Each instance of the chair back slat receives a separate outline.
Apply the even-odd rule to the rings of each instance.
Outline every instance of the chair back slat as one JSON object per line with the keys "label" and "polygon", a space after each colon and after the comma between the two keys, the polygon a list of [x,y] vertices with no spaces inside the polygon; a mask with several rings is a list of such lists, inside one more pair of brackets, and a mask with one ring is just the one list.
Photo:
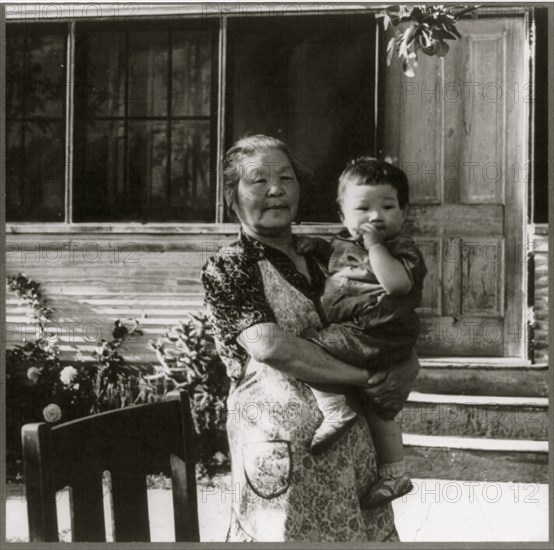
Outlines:
{"label": "chair back slat", "polygon": [[194,428],[188,395],[184,392],[180,400],[182,423],[182,458],[175,455],[170,456],[172,475],[175,527],[176,541],[200,541],[197,501],[195,462],[193,447],[186,442],[194,440]]}
{"label": "chair back slat", "polygon": [[193,497],[190,493],[185,462],[175,455],[171,455],[171,459],[173,502],[174,513],[175,537],[177,542],[184,541],[199,541],[197,510],[197,506],[196,502],[191,502]]}
{"label": "chair back slat", "polygon": [[114,524],[114,542],[150,542],[150,535],[146,479],[146,474],[139,468],[131,468],[126,471],[112,472],[112,501]]}
{"label": "chair back slat", "polygon": [[102,475],[97,472],[87,476],[74,483],[71,488],[71,496],[72,536],[74,541],[78,541],[101,542],[106,540],[106,531],[104,521],[103,494]]}
{"label": "chair back slat", "polygon": [[195,477],[194,434],[188,397],[184,390],[178,394],[178,399],[116,410],[52,426],[45,423],[24,426],[22,432],[24,447],[25,479],[27,490],[31,497],[28,502],[31,541],[58,541],[55,499],[55,491],[70,485],[72,489],[72,518],[73,540],[96,542],[105,539],[102,488],[102,474],[107,469],[111,474],[114,541],[150,541],[146,479],[146,474],[171,473],[174,487],[174,504],[177,541],[199,541]]}
{"label": "chair back slat", "polygon": [[48,542],[59,542],[56,506],[56,492],[52,485],[48,469],[48,463],[47,450],[49,446],[49,427],[43,423],[35,423],[22,426],[22,438],[24,457],[24,469],[30,541],[38,540]]}

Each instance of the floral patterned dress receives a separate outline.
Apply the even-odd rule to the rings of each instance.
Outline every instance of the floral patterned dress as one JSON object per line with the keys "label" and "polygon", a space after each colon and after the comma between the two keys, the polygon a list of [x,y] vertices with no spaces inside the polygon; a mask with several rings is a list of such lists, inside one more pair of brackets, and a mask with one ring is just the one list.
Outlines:
{"label": "floral patterned dress", "polygon": [[352,428],[321,455],[313,456],[309,450],[311,439],[322,418],[311,391],[306,384],[262,363],[254,361],[236,341],[236,337],[247,328],[247,338],[256,338],[256,323],[276,322],[292,338],[300,337],[308,327],[320,328],[322,324],[319,301],[324,285],[324,275],[315,258],[306,256],[312,283],[297,271],[292,261],[284,254],[241,233],[238,241],[207,260],[202,271],[208,314],[213,325],[216,345],[232,382],[227,404],[228,410],[227,428],[231,453],[233,502],[231,523],[227,540],[231,542],[294,541],[315,542],[398,541],[391,504],[365,511],[360,509],[359,498],[376,480],[377,472],[375,451],[367,423],[362,415]]}

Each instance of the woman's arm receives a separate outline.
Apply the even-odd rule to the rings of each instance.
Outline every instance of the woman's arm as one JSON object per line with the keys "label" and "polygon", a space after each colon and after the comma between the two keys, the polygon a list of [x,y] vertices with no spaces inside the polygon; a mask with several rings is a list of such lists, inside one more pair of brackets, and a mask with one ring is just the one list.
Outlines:
{"label": "woman's arm", "polygon": [[369,375],[365,370],[354,367],[335,358],[326,352],[321,347],[298,336],[293,337],[274,323],[260,323],[242,331],[237,340],[251,357],[293,377],[300,379],[309,383],[344,384],[364,387],[367,386]]}
{"label": "woman's arm", "polygon": [[326,352],[319,346],[299,337],[293,339],[288,336],[275,323],[261,323],[244,330],[237,339],[251,357],[291,376],[309,383],[332,384],[343,384],[361,387],[366,395],[384,415],[391,419],[398,413],[410,392],[419,370],[419,362],[414,350],[408,359],[393,364],[389,369],[381,370],[371,374],[364,370],[354,367],[335,358]]}
{"label": "woman's arm", "polygon": [[263,287],[257,277],[256,265],[237,263],[230,257],[213,257],[207,260],[202,271],[202,282],[206,291],[206,301],[215,333],[226,346],[239,343],[250,356],[294,377],[313,383],[347,384],[367,388],[369,396],[383,396],[382,404],[391,403],[408,390],[411,381],[417,373],[417,365],[404,363],[396,368],[393,373],[382,371],[369,376],[367,372],[336,359],[317,345],[298,337],[292,338],[289,332],[284,333],[275,322],[275,318],[264,297]]}

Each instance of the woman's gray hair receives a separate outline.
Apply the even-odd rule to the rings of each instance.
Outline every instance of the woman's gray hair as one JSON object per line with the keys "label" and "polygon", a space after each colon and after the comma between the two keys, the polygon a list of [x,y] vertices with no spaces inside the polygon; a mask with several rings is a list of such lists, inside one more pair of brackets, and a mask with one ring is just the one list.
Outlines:
{"label": "woman's gray hair", "polygon": [[291,153],[286,144],[279,139],[261,134],[257,134],[239,138],[228,150],[223,159],[223,174],[224,196],[227,207],[232,218],[237,221],[235,210],[237,191],[241,175],[241,162],[243,158],[264,151],[272,149],[278,150],[282,152],[288,157],[289,161],[301,188],[310,181],[310,175],[308,172]]}

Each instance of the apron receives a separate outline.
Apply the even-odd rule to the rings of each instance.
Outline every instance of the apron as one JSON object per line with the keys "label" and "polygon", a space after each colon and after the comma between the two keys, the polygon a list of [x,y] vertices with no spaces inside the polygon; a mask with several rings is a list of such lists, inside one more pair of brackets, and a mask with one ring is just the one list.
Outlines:
{"label": "apron", "polygon": [[[367,422],[361,414],[353,427],[320,456],[313,456],[309,450],[311,439],[322,418],[310,388],[304,383],[262,363],[250,359],[241,380],[228,397],[227,403],[228,411],[227,425],[232,465],[232,488],[227,492],[233,499],[231,523],[227,538],[228,542],[297,541],[345,542],[352,541],[398,541],[391,504],[369,510],[360,510],[358,498],[376,481],[377,469],[375,452]],[[310,327],[321,328],[322,324],[313,302],[288,282],[267,259],[257,262],[263,277],[265,296],[275,315],[277,323],[291,339],[299,337]],[[254,331],[248,337],[255,338]]]}

